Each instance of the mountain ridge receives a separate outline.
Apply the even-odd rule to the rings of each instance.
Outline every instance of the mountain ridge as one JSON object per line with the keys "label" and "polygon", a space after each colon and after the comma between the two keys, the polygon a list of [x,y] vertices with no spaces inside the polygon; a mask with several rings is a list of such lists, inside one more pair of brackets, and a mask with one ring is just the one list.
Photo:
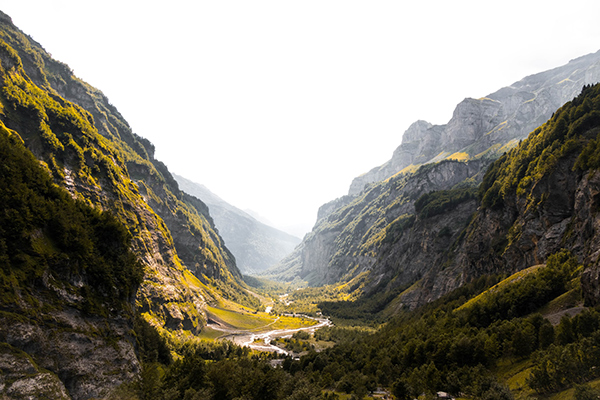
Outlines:
{"label": "mountain ridge", "polygon": [[523,139],[538,126],[545,122],[557,108],[574,97],[585,84],[595,83],[600,80],[600,51],[576,58],[561,66],[529,76],[479,99],[467,98],[457,105],[449,122],[444,125],[434,125],[421,120],[415,122],[403,133],[402,142],[394,151],[391,160],[354,179],[349,188],[349,195],[357,194],[368,184],[386,179],[408,167],[437,161],[450,157],[465,159],[481,157],[496,157],[501,154],[495,146],[501,147]]}
{"label": "mountain ridge", "polygon": [[[223,300],[232,300],[256,307],[258,300],[249,294],[233,257],[216,231],[207,206],[199,200],[182,192],[164,164],[154,158],[154,146],[147,140],[137,135],[103,93],[74,76],[68,65],[55,60],[35,41],[20,31],[6,14],[0,12],[0,121],[2,128],[16,137],[36,159],[55,185],[68,192],[70,197],[96,212],[111,214],[131,236],[130,249],[143,267],[143,276],[128,304],[130,311],[122,316],[114,315],[115,307],[103,301],[90,308],[85,305],[93,298],[76,294],[93,272],[83,272],[79,280],[74,276],[42,282],[41,288],[52,287],[68,300],[50,308],[41,301],[29,307],[40,318],[27,320],[5,312],[5,297],[1,309],[0,344],[3,356],[24,364],[19,373],[2,363],[1,369],[17,373],[37,374],[34,380],[0,381],[3,395],[23,385],[24,389],[38,390],[44,398],[74,398],[105,397],[117,386],[140,375],[139,350],[143,332],[157,330],[172,340],[200,333],[207,324],[207,303]],[[59,271],[70,268],[74,261],[66,250],[57,262]],[[43,241],[32,250],[34,257],[44,257],[51,245]],[[37,290],[28,298],[22,290],[14,295],[24,304],[39,294]],[[38,378],[53,385],[51,391],[36,383]],[[114,321],[96,317],[93,310],[113,317]],[[99,367],[108,365],[110,356],[114,364],[111,368]],[[67,226],[66,232],[77,229]]]}
{"label": "mountain ridge", "polygon": [[246,212],[237,208],[226,202],[203,185],[191,181],[177,174],[173,174],[182,190],[204,201],[208,206],[220,234],[224,239],[226,244],[235,256],[237,265],[244,274],[251,274],[259,272],[268,268],[275,264],[288,254],[300,243],[300,239],[294,236],[261,222]]}
{"label": "mountain ridge", "polygon": [[[446,126],[435,126],[423,121],[417,121],[405,133],[403,143],[395,152],[397,163],[394,168],[380,175],[381,180],[370,182],[365,181],[349,194],[324,205],[319,209],[319,218],[315,226],[293,253],[276,266],[265,272],[265,277],[286,281],[301,279],[313,286],[342,284],[360,288],[366,292],[394,290],[422,278],[432,265],[443,265],[450,261],[443,251],[459,238],[471,215],[477,208],[477,202],[472,199],[457,207],[463,211],[456,213],[451,210],[430,218],[419,218],[415,206],[420,197],[430,192],[449,191],[444,201],[450,201],[453,196],[460,196],[464,188],[478,186],[483,179],[485,171],[493,160],[519,146],[520,130],[538,122],[541,116],[548,114],[548,118],[556,111],[549,108],[575,89],[581,79],[600,80],[600,52],[574,59],[569,64],[522,79],[517,87],[500,89],[491,95],[497,99],[512,99],[504,104],[492,98],[467,99],[457,106],[452,119]],[[438,281],[440,288],[427,292],[437,298],[464,280],[447,277]],[[468,129],[453,139],[456,146],[440,152],[443,135],[457,131],[465,123]],[[430,298],[424,294],[404,303],[413,308],[428,302]],[[514,116],[510,123],[501,123],[498,116],[500,111]],[[466,145],[477,157],[457,154]],[[457,173],[460,165],[471,166],[469,174]],[[525,87],[535,91],[538,101],[531,101],[533,93],[520,90]],[[390,276],[389,271],[403,271],[404,276]],[[421,157],[426,164],[414,165],[415,157]],[[400,241],[395,249],[385,240]],[[532,121],[524,121],[525,115],[535,116]],[[377,167],[371,177],[381,172]],[[524,135],[538,128],[539,123]],[[382,288],[378,285],[389,282]],[[438,257],[437,261],[429,257]],[[581,85],[574,96],[581,90]]]}

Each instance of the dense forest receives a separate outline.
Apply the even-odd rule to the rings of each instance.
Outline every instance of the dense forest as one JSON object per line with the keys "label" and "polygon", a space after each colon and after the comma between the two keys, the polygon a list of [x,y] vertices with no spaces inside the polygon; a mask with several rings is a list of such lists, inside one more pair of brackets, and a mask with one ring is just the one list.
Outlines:
{"label": "dense forest", "polygon": [[[188,344],[177,350],[183,356],[175,361],[156,358],[157,349],[167,345],[158,338],[147,340],[155,344],[154,356],[148,358],[141,380],[120,390],[143,399],[237,399],[327,399],[348,393],[354,398],[362,398],[378,388],[388,388],[397,399],[411,399],[423,395],[429,397],[441,390],[461,397],[495,399],[511,399],[515,397],[504,380],[507,366],[521,368],[526,372],[521,378],[526,384],[528,394],[544,394],[556,392],[600,377],[600,311],[590,307],[572,317],[564,315],[554,327],[540,312],[545,312],[544,308],[562,302],[578,303],[581,297],[578,278],[582,270],[576,259],[566,251],[550,257],[545,266],[537,266],[502,281],[496,276],[484,276],[416,312],[403,314],[389,321],[374,334],[342,325],[319,330],[314,339],[333,341],[337,345],[322,352],[310,351],[299,359],[285,358],[279,367],[273,368],[271,363],[273,355],[254,353],[226,342]],[[586,394],[595,390],[585,386],[580,392]]]}

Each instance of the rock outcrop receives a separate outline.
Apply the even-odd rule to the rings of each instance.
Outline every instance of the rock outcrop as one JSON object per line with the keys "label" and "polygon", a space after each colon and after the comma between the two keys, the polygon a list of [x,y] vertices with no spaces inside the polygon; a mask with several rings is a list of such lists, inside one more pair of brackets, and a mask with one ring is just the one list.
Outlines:
{"label": "rock outcrop", "polygon": [[[347,282],[366,272],[371,275],[369,287],[377,284],[380,279],[371,273],[377,265],[383,265],[380,254],[397,232],[413,225],[415,210],[415,201],[425,194],[434,191],[451,189],[457,185],[474,186],[481,178],[481,172],[484,161],[476,160],[469,162],[447,160],[443,162],[422,167],[416,173],[407,175],[401,174],[382,182],[375,183],[358,196],[347,196],[332,204],[340,207],[331,212],[326,207],[314,228],[297,248],[277,266],[265,272],[265,276],[278,280],[302,279],[313,285],[333,284],[339,282]],[[451,225],[452,236],[459,234],[470,214],[460,213],[459,221]],[[411,253],[411,257],[420,256],[419,251],[415,249],[417,254]],[[410,273],[411,278],[422,272]],[[432,230],[436,232],[442,229],[437,227]],[[377,271],[376,275],[388,276]],[[419,239],[411,238],[411,243]],[[388,269],[386,263],[383,269]]]}
{"label": "rock outcrop", "polygon": [[588,305],[600,303],[600,286],[598,282],[600,266],[600,220],[597,212],[600,208],[600,164],[591,155],[597,152],[597,143],[600,132],[600,85],[585,89],[581,95],[558,110],[550,121],[534,131],[521,145],[494,163],[487,172],[480,190],[481,205],[462,237],[447,254],[445,264],[437,263],[425,273],[419,285],[401,297],[404,304],[414,307],[436,298],[483,274],[512,273],[544,262],[551,255],[565,249],[576,255],[585,268],[581,279],[583,294]]}
{"label": "rock outcrop", "polygon": [[[457,107],[452,120],[445,126],[432,126],[422,121],[412,124],[388,166],[372,173],[373,181],[366,179],[354,193],[324,206],[317,224],[292,254],[268,272],[268,276],[280,280],[303,279],[311,285],[335,284],[371,296],[379,293],[396,294],[410,287],[393,303],[398,307],[414,308],[436,299],[480,275],[498,273],[510,273],[545,261],[548,256],[564,248],[576,254],[586,267],[582,282],[588,302],[595,303],[600,299],[597,265],[599,250],[594,210],[598,202],[597,167],[577,165],[579,155],[585,153],[590,160],[597,150],[581,150],[594,144],[600,127],[600,111],[596,95],[598,88],[585,86],[582,94],[556,111],[561,100],[585,82],[599,80],[600,52],[577,59],[562,67],[526,78],[483,99],[467,99]],[[483,179],[483,190],[476,198],[468,188],[476,188]],[[418,164],[427,159],[427,163],[414,171],[406,166]],[[467,153],[466,162],[459,161],[458,151]],[[532,131],[526,140],[517,141],[525,131]],[[446,150],[430,147],[443,142]],[[490,163],[492,171],[483,176]],[[493,163],[499,153],[506,154]],[[541,119],[553,115],[549,122]],[[384,175],[398,172],[383,180]],[[500,167],[504,175],[495,172]]]}

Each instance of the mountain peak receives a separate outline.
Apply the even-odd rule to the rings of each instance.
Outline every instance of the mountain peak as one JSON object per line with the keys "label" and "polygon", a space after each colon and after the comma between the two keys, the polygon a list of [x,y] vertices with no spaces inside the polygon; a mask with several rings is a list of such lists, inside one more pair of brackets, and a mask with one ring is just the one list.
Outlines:
{"label": "mountain peak", "polygon": [[349,194],[359,194],[368,184],[389,178],[407,167],[440,161],[445,158],[456,158],[455,154],[460,154],[460,159],[470,159],[482,157],[495,157],[499,155],[499,149],[506,150],[506,146],[514,146],[518,140],[524,139],[532,130],[546,121],[558,107],[576,96],[584,85],[600,82],[600,51],[571,60],[568,64],[529,76],[482,98],[466,98],[457,105],[449,122],[444,125],[433,125],[420,120],[412,124],[404,133],[401,144],[394,152],[391,159],[387,162],[354,179],[349,188]]}

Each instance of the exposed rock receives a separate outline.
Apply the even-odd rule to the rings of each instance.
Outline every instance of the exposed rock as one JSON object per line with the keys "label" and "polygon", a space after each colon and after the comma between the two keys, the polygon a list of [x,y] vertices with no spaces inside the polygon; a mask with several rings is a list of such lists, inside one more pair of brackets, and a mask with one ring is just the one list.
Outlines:
{"label": "exposed rock", "polygon": [[[327,284],[350,280],[364,272],[369,271],[374,282],[367,287],[376,286],[383,276],[389,276],[386,272],[378,269],[392,268],[385,257],[397,258],[397,253],[382,256],[387,246],[382,246],[381,241],[387,227],[400,217],[414,214],[414,202],[422,195],[435,190],[449,189],[460,183],[470,179],[477,181],[484,162],[478,160],[469,162],[448,161],[423,167],[413,175],[398,175],[384,182],[380,182],[371,186],[359,196],[347,196],[322,209],[321,217],[313,229],[291,255],[287,256],[279,265],[264,273],[270,278],[284,280],[296,277],[307,281],[312,285]],[[453,235],[458,235],[460,231],[459,227],[453,227]],[[470,215],[459,215],[462,220]],[[416,254],[408,252],[410,259]],[[436,232],[442,228],[431,228]],[[410,242],[421,239],[409,239]],[[398,285],[405,283],[398,281]]]}
{"label": "exposed rock", "polygon": [[[219,294],[234,299],[245,296],[240,274],[231,255],[216,232],[206,204],[181,192],[165,165],[154,159],[154,146],[134,133],[120,114],[102,93],[74,76],[69,67],[55,60],[37,43],[17,29],[6,15],[0,12],[0,62],[3,109],[0,123],[20,136],[27,147],[53,175],[55,182],[69,191],[72,196],[99,210],[108,210],[126,225],[133,238],[131,246],[145,266],[145,278],[135,297],[130,299],[130,311],[108,310],[106,316],[100,317],[82,312],[84,299],[71,293],[67,288],[79,285],[82,277],[42,278],[43,287],[61,299],[51,307],[43,296],[36,300],[45,310],[27,309],[27,304],[20,304],[21,309],[13,310],[14,304],[0,304],[0,341],[24,352],[38,371],[20,382],[3,383],[2,395],[25,399],[40,385],[48,384],[48,393],[38,398],[52,398],[55,385],[58,398],[64,393],[74,399],[102,398],[120,384],[138,377],[140,369],[135,352],[135,338],[131,335],[133,307],[154,325],[167,330],[198,332],[206,322],[206,303]],[[6,86],[19,92],[19,96],[9,97]]]}
{"label": "exposed rock", "polygon": [[441,160],[457,152],[465,154],[460,157],[474,158],[483,156],[494,157],[504,151],[504,146],[512,146],[519,140],[526,138],[528,134],[547,120],[557,108],[576,96],[584,85],[600,82],[600,51],[576,59],[563,66],[527,77],[480,99],[467,98],[458,104],[450,121],[445,125],[432,125],[424,121],[418,121],[412,124],[403,135],[401,144],[394,152],[390,161],[354,179],[350,186],[349,194],[359,194],[368,184],[386,179],[407,167]]}

